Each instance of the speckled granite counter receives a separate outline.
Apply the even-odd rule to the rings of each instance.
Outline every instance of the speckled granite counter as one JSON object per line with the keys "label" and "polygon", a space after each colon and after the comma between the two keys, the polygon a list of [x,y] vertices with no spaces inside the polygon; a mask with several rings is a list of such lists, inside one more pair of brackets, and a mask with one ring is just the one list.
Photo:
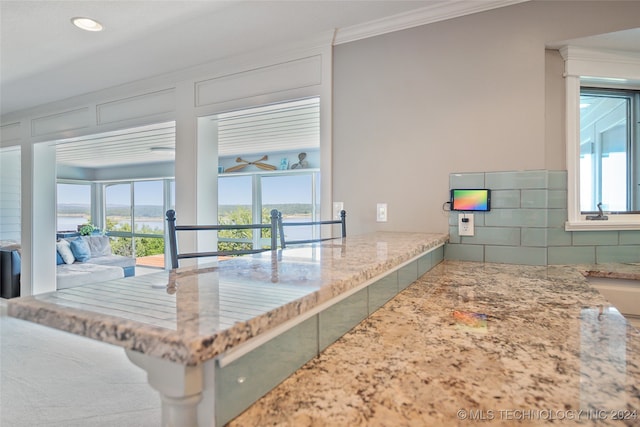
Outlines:
{"label": "speckled granite counter", "polygon": [[556,425],[640,426],[640,335],[599,293],[588,286],[583,276],[584,268],[561,266],[542,267],[445,261],[434,268],[231,422],[229,426],[383,426]]}
{"label": "speckled granite counter", "polygon": [[600,264],[584,264],[576,265],[575,268],[582,272],[585,276],[592,277],[635,280],[640,280],[640,263],[604,263]]}
{"label": "speckled granite counter", "polygon": [[449,235],[441,234],[380,232],[230,259],[211,266],[190,268],[87,285],[35,296],[12,299],[8,304],[9,315],[123,347],[128,358],[147,372],[148,382],[161,394],[163,426],[189,427],[223,425],[394,296],[443,259],[443,246]]}
{"label": "speckled granite counter", "polygon": [[35,296],[9,300],[8,308],[9,315],[123,347],[166,360],[193,365],[209,359],[310,309],[433,248],[443,245],[449,237],[445,234],[411,233],[374,233],[279,251],[275,260],[271,252],[236,258],[219,263],[219,267],[197,269],[189,268],[83,286]]}

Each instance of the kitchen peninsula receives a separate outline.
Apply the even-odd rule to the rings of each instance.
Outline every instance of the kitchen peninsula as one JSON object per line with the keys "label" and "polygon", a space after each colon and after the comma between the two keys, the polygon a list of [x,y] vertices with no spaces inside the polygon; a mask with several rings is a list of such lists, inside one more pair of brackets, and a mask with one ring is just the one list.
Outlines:
{"label": "kitchen peninsula", "polygon": [[147,371],[149,384],[162,395],[162,419],[165,426],[222,425],[239,414],[252,403],[442,260],[447,234],[407,233],[385,233],[381,232],[231,259],[201,268],[187,267],[178,270],[87,285],[39,295],[14,299],[8,302],[8,315],[123,347],[130,360]]}
{"label": "kitchen peninsula", "polygon": [[584,274],[640,279],[640,265],[537,266],[445,261],[435,267],[231,422],[228,427],[254,425],[307,426],[427,426],[431,427],[468,426],[536,426],[549,425],[572,426],[640,426],[640,334],[595,290],[588,286]]}

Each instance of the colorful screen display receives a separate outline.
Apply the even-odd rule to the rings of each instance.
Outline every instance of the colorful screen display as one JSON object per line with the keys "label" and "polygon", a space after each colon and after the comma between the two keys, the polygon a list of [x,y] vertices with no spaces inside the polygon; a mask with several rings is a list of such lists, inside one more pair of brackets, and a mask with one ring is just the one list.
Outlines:
{"label": "colorful screen display", "polygon": [[451,210],[458,211],[490,211],[490,190],[486,189],[451,189]]}

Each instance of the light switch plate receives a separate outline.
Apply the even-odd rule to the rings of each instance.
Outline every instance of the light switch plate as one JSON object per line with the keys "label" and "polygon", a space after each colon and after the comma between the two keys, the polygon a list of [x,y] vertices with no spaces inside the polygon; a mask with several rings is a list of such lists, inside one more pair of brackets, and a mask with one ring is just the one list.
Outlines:
{"label": "light switch plate", "polygon": [[474,214],[459,214],[458,221],[458,232],[459,236],[474,236]]}
{"label": "light switch plate", "polygon": [[388,210],[387,204],[385,203],[378,203],[377,206],[377,222],[387,222]]}
{"label": "light switch plate", "polygon": [[344,202],[333,202],[333,218],[337,220],[341,219],[340,213],[343,209],[344,211]]}

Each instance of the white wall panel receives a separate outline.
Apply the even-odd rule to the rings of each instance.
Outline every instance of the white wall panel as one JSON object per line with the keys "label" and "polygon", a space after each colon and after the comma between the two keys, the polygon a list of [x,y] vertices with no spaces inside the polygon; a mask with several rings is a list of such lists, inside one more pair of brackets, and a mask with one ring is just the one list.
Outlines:
{"label": "white wall panel", "polygon": [[97,114],[97,123],[102,124],[113,123],[133,119],[147,117],[170,112],[175,109],[175,89],[172,88],[141,95],[104,103],[98,104],[96,108]]}
{"label": "white wall panel", "polygon": [[77,109],[63,112],[46,116],[35,118],[31,121],[31,136],[36,137],[61,132],[80,129],[89,127],[92,122],[89,107],[85,107]]}
{"label": "white wall panel", "polygon": [[196,106],[200,106],[224,102],[317,85],[322,84],[322,60],[320,54],[309,57],[269,66],[232,74],[197,82],[195,83]]}
{"label": "white wall panel", "polygon": [[20,132],[21,129],[20,122],[15,122],[17,123],[12,123],[4,125],[0,127],[0,142],[1,140],[0,146],[6,146],[10,145],[19,141],[21,137]]}
{"label": "white wall panel", "polygon": [[21,170],[20,149],[5,149],[0,151],[0,240],[11,240],[20,241],[21,223]]}

